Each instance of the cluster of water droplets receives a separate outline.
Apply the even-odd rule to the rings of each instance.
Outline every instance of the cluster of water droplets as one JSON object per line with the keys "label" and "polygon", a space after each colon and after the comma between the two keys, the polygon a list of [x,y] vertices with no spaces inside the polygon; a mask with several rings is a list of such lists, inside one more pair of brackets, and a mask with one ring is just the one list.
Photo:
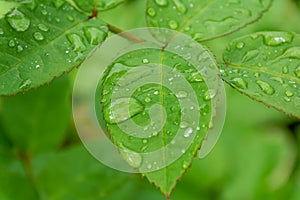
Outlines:
{"label": "cluster of water droplets", "polygon": [[[267,32],[265,33],[258,33],[250,36],[250,41],[245,42],[241,41],[236,43],[232,43],[230,47],[226,50],[230,53],[234,51],[241,51],[240,55],[244,55],[240,61],[233,61],[236,62],[245,63],[244,65],[249,65],[254,67],[254,71],[245,69],[239,69],[225,68],[220,70],[221,75],[225,77],[231,77],[230,82],[238,88],[246,91],[252,88],[254,83],[264,95],[271,96],[283,96],[284,102],[291,102],[295,94],[295,90],[298,90],[299,84],[297,84],[300,77],[300,69],[299,65],[300,53],[300,47],[290,46],[293,41],[295,36],[293,33],[273,32]],[[258,41],[262,41],[263,45],[260,49],[248,50],[248,46]],[[254,93],[255,96],[261,97],[261,93]],[[231,58],[235,60],[240,58]],[[242,65],[244,64],[237,64]]]}

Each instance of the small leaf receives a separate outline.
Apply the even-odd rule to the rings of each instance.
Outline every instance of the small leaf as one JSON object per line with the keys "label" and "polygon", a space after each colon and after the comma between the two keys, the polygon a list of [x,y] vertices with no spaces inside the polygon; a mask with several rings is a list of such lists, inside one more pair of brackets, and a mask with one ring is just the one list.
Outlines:
{"label": "small leaf", "polygon": [[258,101],[262,102],[268,106],[271,106],[290,115],[300,118],[300,40],[300,35],[298,34],[286,32],[259,32],[239,38],[230,43],[224,54],[224,60],[225,64],[221,66],[221,74],[224,80],[239,91]]}
{"label": "small leaf", "polygon": [[[213,91],[208,90],[207,86],[197,68],[188,63],[189,55],[185,58],[180,57],[173,53],[167,51],[156,49],[144,49],[130,52],[123,55],[116,59],[106,72],[101,82],[98,87],[96,101],[96,110],[99,121],[102,126],[104,119],[106,123],[104,129],[108,131],[112,140],[119,150],[125,161],[132,167],[142,173],[168,196],[174,188],[177,181],[191,164],[193,158],[199,149],[208,129],[211,117],[211,99],[214,95],[206,93]],[[207,51],[204,50],[195,54],[199,56],[199,66],[206,66],[215,65]],[[201,120],[197,120],[197,115],[201,116]],[[187,145],[187,141],[192,142]]]}
{"label": "small leaf", "polygon": [[91,13],[94,9],[95,7],[98,11],[102,11],[114,8],[115,7],[124,2],[126,0],[75,0],[74,2],[78,7],[79,8],[86,12],[87,12]]}
{"label": "small leaf", "polygon": [[2,124],[8,139],[12,144],[15,149],[21,152],[27,152],[31,155],[52,150],[59,146],[64,138],[69,122],[71,109],[70,94],[70,90],[68,82],[68,79],[64,78],[54,82],[49,86],[42,87],[35,91],[31,91],[23,95],[14,96],[3,100],[3,107],[0,113],[1,121]]}
{"label": "small leaf", "polygon": [[191,0],[187,1],[181,0],[148,0],[147,13],[147,22],[150,27],[170,28],[182,32],[191,36],[195,41],[203,41],[210,40],[235,31],[259,19],[266,10],[270,7],[272,0],[213,0],[215,1],[207,0]]}
{"label": "small leaf", "polygon": [[70,71],[73,67],[78,66],[94,47],[103,41],[107,34],[107,28],[102,20],[95,18],[90,19],[85,15],[77,11],[69,3],[55,4],[51,1],[34,0],[34,3],[23,4],[7,13],[5,17],[0,20],[0,25],[1,29],[0,34],[0,95],[10,95],[36,87],[48,82],[66,72]]}

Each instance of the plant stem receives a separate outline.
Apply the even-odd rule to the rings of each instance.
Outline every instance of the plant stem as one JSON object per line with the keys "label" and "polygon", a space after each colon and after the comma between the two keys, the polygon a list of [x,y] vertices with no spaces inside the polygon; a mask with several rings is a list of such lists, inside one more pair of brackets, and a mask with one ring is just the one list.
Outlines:
{"label": "plant stem", "polygon": [[113,33],[118,34],[123,37],[131,41],[141,43],[145,42],[145,40],[135,36],[120,29],[110,24],[107,24],[107,26],[110,32],[111,31]]}
{"label": "plant stem", "polygon": [[38,198],[40,198],[40,195],[36,184],[36,180],[33,172],[32,165],[32,161],[31,156],[27,153],[19,153],[18,156],[19,159],[22,163],[23,164],[26,175],[28,178],[35,191]]}

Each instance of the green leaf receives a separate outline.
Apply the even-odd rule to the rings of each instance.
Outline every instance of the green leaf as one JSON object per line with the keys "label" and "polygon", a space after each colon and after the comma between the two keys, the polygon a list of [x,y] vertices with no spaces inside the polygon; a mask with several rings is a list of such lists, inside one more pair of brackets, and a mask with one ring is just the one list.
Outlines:
{"label": "green leaf", "polygon": [[221,74],[224,80],[239,91],[258,101],[262,102],[267,105],[275,108],[288,114],[300,118],[300,94],[299,90],[300,84],[300,35],[298,34],[286,32],[260,32],[239,38],[230,43],[224,54],[224,60],[225,64],[221,66]]}
{"label": "green leaf", "polygon": [[267,11],[271,4],[272,0],[197,0],[191,0],[187,1],[181,0],[148,0],[147,13],[147,20],[148,26],[164,28],[170,28],[182,32],[191,36],[195,41],[204,41],[209,40],[234,32],[259,19],[263,13]]}
{"label": "green leaf", "polygon": [[74,2],[78,7],[79,8],[86,12],[91,13],[95,8],[99,11],[102,11],[114,8],[115,7],[124,2],[126,0],[74,0]]}
{"label": "green leaf", "polygon": [[97,45],[104,40],[107,34],[107,28],[102,20],[95,18],[90,19],[85,15],[75,10],[70,4],[62,2],[56,4],[49,0],[45,1],[39,0],[35,0],[34,3],[24,4],[14,9],[0,20],[0,25],[1,29],[0,34],[0,95],[10,95],[36,87],[48,82],[64,73],[69,71],[74,67],[79,65],[83,60],[93,49]]}
{"label": "green leaf", "polygon": [[[177,181],[183,174],[191,164],[193,158],[199,149],[207,131],[209,126],[211,114],[211,100],[212,96],[208,96],[208,90],[201,74],[185,59],[167,51],[154,49],[149,48],[130,52],[119,57],[108,69],[98,87],[96,99],[96,110],[100,125],[106,124],[103,129],[107,129],[112,140],[119,149],[121,154],[130,166],[142,173],[168,196],[174,188]],[[199,65],[206,66],[215,64],[209,58],[206,51],[197,52],[202,55],[204,59],[199,59]],[[191,101],[193,95],[195,95],[195,101],[192,106],[184,107],[182,102]],[[195,112],[201,115],[199,122],[193,118]],[[157,151],[161,151],[155,156],[147,155]],[[162,106],[164,111],[158,109],[158,105]],[[174,161],[174,154],[180,155]],[[185,143],[191,139],[191,144],[187,145]],[[158,84],[157,82],[156,75],[160,76]],[[161,68],[161,64],[170,68]],[[178,78],[181,75],[185,81]],[[181,109],[187,110],[183,113]],[[142,80],[141,85],[137,86],[140,82]]]}
{"label": "green leaf", "polygon": [[34,160],[33,165],[37,174],[37,181],[40,193],[47,199],[66,200],[64,199],[80,200],[84,199],[88,200],[103,199],[110,199],[107,197],[112,197],[111,199],[120,199],[118,198],[113,198],[120,193],[124,192],[123,188],[130,184],[129,178],[131,177],[126,174],[113,170],[102,165],[89,154],[83,146],[76,146],[51,156],[43,156]]}
{"label": "green leaf", "polygon": [[23,95],[19,95],[4,99],[3,100],[3,108],[0,114],[2,124],[8,139],[12,144],[14,148],[20,152],[26,152],[30,155],[48,151],[56,148],[62,143],[70,120],[71,105],[70,96],[70,91],[68,79],[62,78],[54,82],[49,86],[42,87],[35,91],[31,91]]}

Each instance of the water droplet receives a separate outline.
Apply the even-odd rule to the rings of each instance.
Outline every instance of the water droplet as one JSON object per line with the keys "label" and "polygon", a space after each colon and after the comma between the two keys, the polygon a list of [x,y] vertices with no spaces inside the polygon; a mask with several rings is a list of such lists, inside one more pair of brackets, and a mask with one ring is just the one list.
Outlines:
{"label": "water droplet", "polygon": [[147,166],[147,169],[151,169],[152,167],[151,163],[150,165],[149,163]]}
{"label": "water droplet", "polygon": [[184,133],[184,137],[186,138],[190,137],[193,132],[193,129],[191,128],[187,128],[185,132]]}
{"label": "water droplet", "polygon": [[178,25],[176,21],[172,20],[171,19],[168,23],[169,27],[174,30],[178,28]]}
{"label": "water droplet", "polygon": [[28,79],[24,81],[20,84],[19,88],[23,90],[24,89],[28,89],[30,87],[31,83],[32,83],[30,79]]}
{"label": "water droplet", "polygon": [[243,48],[245,44],[243,42],[239,42],[236,46],[236,48],[241,49]]}
{"label": "water droplet", "polygon": [[142,142],[144,144],[148,143],[148,140],[147,139],[143,139]]}
{"label": "water droplet", "polygon": [[283,79],[279,77],[271,77],[270,79],[278,82],[282,84],[284,83]]}
{"label": "water droplet", "polygon": [[204,95],[204,100],[209,100],[213,99],[216,95],[216,91],[214,89],[210,89],[206,91]]}
{"label": "water droplet", "polygon": [[10,48],[11,47],[15,47],[15,45],[16,45],[14,40],[10,40],[8,44]]}
{"label": "water droplet", "polygon": [[269,95],[273,95],[275,92],[274,88],[267,83],[263,81],[258,80],[257,82],[256,80],[256,82],[260,88],[264,93]]}
{"label": "water droplet", "polygon": [[67,18],[71,23],[72,21],[73,23],[74,19],[72,16],[68,15]]}
{"label": "water droplet", "polygon": [[85,27],[84,29],[84,33],[86,37],[91,45],[97,45],[104,40],[107,35],[105,32],[100,30],[100,29],[93,27]]}
{"label": "water droplet", "polygon": [[287,97],[291,97],[295,94],[294,93],[288,90],[285,92],[285,93]]}
{"label": "water droplet", "polygon": [[195,73],[191,73],[193,74],[189,77],[189,81],[192,82],[203,82],[204,81],[201,74],[196,72]]}
{"label": "water droplet", "polygon": [[176,8],[180,13],[184,14],[187,10],[185,6],[181,0],[173,0],[174,4],[175,4]]}
{"label": "water droplet", "polygon": [[250,50],[252,51],[248,51],[245,56],[244,56],[242,61],[245,62],[251,60],[255,58],[259,55],[260,52],[257,50]]}
{"label": "water droplet", "polygon": [[38,41],[40,41],[44,40],[44,36],[41,34],[43,33],[37,32],[36,31],[33,35],[34,39]]}
{"label": "water droplet", "polygon": [[180,128],[182,128],[183,129],[188,127],[189,125],[190,124],[184,121],[183,120],[180,124]]}
{"label": "water droplet", "polygon": [[159,93],[159,91],[157,90],[156,91],[155,90],[153,94],[155,95],[158,95]]}
{"label": "water droplet", "polygon": [[152,8],[148,8],[147,13],[149,16],[154,17],[156,14],[155,10]]}
{"label": "water droplet", "polygon": [[40,65],[38,63],[36,66],[36,69],[40,68]]}
{"label": "water droplet", "polygon": [[149,60],[145,58],[146,59],[144,59],[141,61],[145,64],[148,64],[149,62]]}
{"label": "water droplet", "polygon": [[188,96],[187,92],[183,91],[179,91],[174,95],[178,98],[186,98]]}
{"label": "water droplet", "polygon": [[295,71],[295,74],[297,78],[300,78],[300,66],[298,66]]}
{"label": "water droplet", "polygon": [[0,29],[0,35],[3,35],[4,33],[3,29],[1,27]]}
{"label": "water droplet", "polygon": [[67,37],[70,43],[74,45],[73,46],[74,50],[78,52],[80,51],[84,51],[86,48],[86,47],[83,42],[81,37],[79,35],[75,34],[71,34],[67,35]]}
{"label": "water droplet", "polygon": [[43,24],[38,24],[38,28],[42,31],[47,32],[49,29],[50,28]]}
{"label": "water droplet", "polygon": [[19,53],[23,51],[24,50],[22,46],[20,45],[18,45],[17,48],[17,52]]}
{"label": "water droplet", "polygon": [[154,132],[153,132],[152,136],[154,136],[154,137],[158,135],[158,132],[156,131]]}
{"label": "water droplet", "polygon": [[150,97],[146,97],[145,100],[146,104],[147,103],[151,102],[152,99]]}
{"label": "water droplet", "polygon": [[257,78],[261,77],[260,76],[260,74],[256,72],[255,71],[254,76]]}
{"label": "water droplet", "polygon": [[244,79],[240,78],[236,77],[238,78],[234,78],[231,80],[231,84],[232,83],[236,86],[241,89],[247,89],[248,88],[248,84]]}
{"label": "water droplet", "polygon": [[292,42],[294,35],[291,33],[282,33],[271,32],[267,33],[263,33],[265,34],[263,35],[265,44],[269,46],[276,46],[281,45],[285,43],[288,43]]}
{"label": "water droplet", "polygon": [[11,27],[15,30],[19,32],[21,32],[25,31],[29,28],[30,24],[30,19],[26,17],[23,13],[17,10],[17,8],[15,8],[12,12],[7,15],[6,18]]}
{"label": "water droplet", "polygon": [[167,6],[168,4],[168,0],[155,0],[156,4],[160,6]]}
{"label": "water droplet", "polygon": [[290,102],[292,100],[288,97],[284,97],[284,99],[286,102]]}
{"label": "water droplet", "polygon": [[[109,116],[105,115],[105,119],[109,122],[107,123],[119,123],[127,120],[133,116],[139,113],[141,113],[144,109],[142,105],[136,100],[133,98],[121,98],[114,101],[110,104],[108,115]],[[130,110],[128,110],[128,105],[129,107]]]}
{"label": "water droplet", "polygon": [[282,68],[282,72],[285,74],[287,74],[289,71],[287,66],[285,66]]}
{"label": "water droplet", "polygon": [[287,49],[282,56],[279,57],[279,59],[284,58],[293,58],[300,59],[300,47],[292,47],[288,49]]}
{"label": "water droplet", "polygon": [[184,168],[182,169],[187,169],[188,168],[190,164],[186,161],[183,161],[182,167]]}
{"label": "water droplet", "polygon": [[120,152],[122,156],[126,161],[128,164],[134,168],[139,168],[141,166],[142,160],[142,156],[140,154],[130,150],[126,148],[122,145],[120,145]]}
{"label": "water droplet", "polygon": [[41,12],[43,15],[47,15],[48,14],[47,10],[43,10],[45,9],[41,10]]}

